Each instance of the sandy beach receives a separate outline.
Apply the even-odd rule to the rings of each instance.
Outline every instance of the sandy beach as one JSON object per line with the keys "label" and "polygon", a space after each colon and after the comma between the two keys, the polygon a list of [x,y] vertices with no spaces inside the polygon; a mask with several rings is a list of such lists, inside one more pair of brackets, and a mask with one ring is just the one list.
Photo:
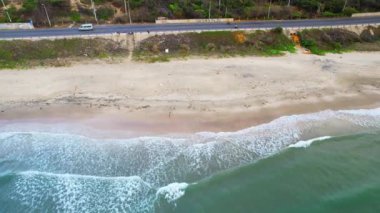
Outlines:
{"label": "sandy beach", "polygon": [[320,56],[301,54],[292,54],[281,57],[261,57],[192,59],[150,64],[133,62],[110,64],[99,61],[89,62],[66,67],[35,68],[28,70],[0,70],[0,123],[33,120],[44,120],[44,122],[53,122],[69,121],[91,126],[95,129],[129,131],[139,135],[174,133],[188,133],[200,131],[232,131],[266,122],[284,115],[314,112],[329,109],[345,109],[374,108],[380,106],[380,53],[349,53]]}

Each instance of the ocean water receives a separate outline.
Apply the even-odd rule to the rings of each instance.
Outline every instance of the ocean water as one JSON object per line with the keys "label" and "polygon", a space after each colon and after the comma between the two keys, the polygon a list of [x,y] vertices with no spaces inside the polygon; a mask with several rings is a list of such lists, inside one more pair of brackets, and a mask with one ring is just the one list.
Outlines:
{"label": "ocean water", "polygon": [[0,212],[380,212],[380,108],[371,110],[327,111],[310,114],[283,117],[266,124],[237,131],[216,133],[204,132],[182,137],[143,137],[128,139],[97,139],[72,133],[68,130],[63,131],[26,131],[22,124],[0,126]]}
{"label": "ocean water", "polygon": [[310,212],[321,213],[350,212],[354,213],[361,212],[380,212],[380,134],[361,134],[342,137],[331,138],[314,144],[306,149],[302,147],[289,149],[279,154],[241,168],[230,170],[206,179],[188,187],[183,196],[176,201],[176,207],[164,206],[157,212],[226,212],[297,213]]}

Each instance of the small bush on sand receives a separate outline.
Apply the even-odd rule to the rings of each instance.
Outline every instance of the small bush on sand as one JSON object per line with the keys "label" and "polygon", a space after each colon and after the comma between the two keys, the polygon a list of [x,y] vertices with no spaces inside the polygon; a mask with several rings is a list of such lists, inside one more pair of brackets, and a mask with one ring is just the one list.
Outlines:
{"label": "small bush on sand", "polygon": [[185,44],[181,44],[180,46],[180,50],[181,49],[183,53],[189,53],[191,49],[189,45]]}
{"label": "small bush on sand", "polygon": [[242,32],[238,32],[234,33],[234,39],[236,43],[241,44],[245,43],[247,38],[246,37],[244,33]]}
{"label": "small bush on sand", "polygon": [[209,51],[215,51],[216,47],[217,46],[213,43],[209,43],[206,45],[206,49]]}

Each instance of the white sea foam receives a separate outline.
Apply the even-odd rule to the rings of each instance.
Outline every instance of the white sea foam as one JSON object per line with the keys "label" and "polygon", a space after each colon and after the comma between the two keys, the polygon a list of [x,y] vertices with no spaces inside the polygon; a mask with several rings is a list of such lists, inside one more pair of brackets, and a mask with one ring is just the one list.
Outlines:
{"label": "white sea foam", "polygon": [[291,148],[306,148],[308,147],[314,142],[326,140],[332,138],[331,136],[323,136],[325,137],[320,137],[304,141],[300,141],[294,144],[289,145],[288,147]]}
{"label": "white sea foam", "polygon": [[107,212],[111,211],[126,212],[153,212],[151,203],[154,202],[154,191],[149,184],[145,182],[139,177],[101,177],[81,175],[47,173],[45,172],[28,171],[19,173],[14,180],[13,190],[10,196],[14,201],[18,201],[29,210],[39,211],[50,209],[55,212],[95,212]]}
{"label": "white sea foam", "polygon": [[94,209],[98,212],[118,211],[119,212],[153,212],[153,204],[156,200],[163,199],[168,203],[174,205],[176,200],[183,196],[188,185],[187,183],[172,183],[156,190],[151,187],[150,184],[144,181],[139,176],[125,177],[102,177],[85,175],[65,174],[61,174],[33,171],[19,172],[14,179],[12,188],[14,189],[10,196],[14,201],[18,201],[29,210],[39,211],[45,209],[50,209],[56,212],[90,212]]}
{"label": "white sea foam", "polygon": [[159,188],[156,193],[156,199],[158,199],[161,197],[163,197],[168,203],[172,203],[181,197],[185,194],[185,190],[188,186],[188,184],[186,183],[172,183],[168,185],[160,188]]}
{"label": "white sea foam", "polygon": [[336,112],[341,113],[345,113],[355,115],[373,116],[380,116],[380,108],[375,108],[377,109],[365,109],[349,110],[339,110]]}
{"label": "white sea foam", "polygon": [[[101,176],[83,175],[77,174],[61,173],[63,174],[56,173],[42,172],[29,170],[27,171],[23,171],[16,174],[18,175],[26,177],[42,176],[56,178],[64,178],[71,179],[69,178],[76,179],[84,179],[103,180],[131,180],[145,182],[138,176],[130,176],[126,177],[122,176]],[[148,185],[150,184],[146,183],[144,183]]]}

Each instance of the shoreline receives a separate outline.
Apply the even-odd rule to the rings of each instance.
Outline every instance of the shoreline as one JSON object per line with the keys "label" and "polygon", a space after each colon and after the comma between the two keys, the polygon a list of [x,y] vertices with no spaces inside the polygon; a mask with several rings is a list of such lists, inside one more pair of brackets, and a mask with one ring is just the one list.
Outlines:
{"label": "shoreline", "polygon": [[14,123],[33,122],[47,124],[58,124],[62,122],[87,126],[95,131],[110,132],[121,137],[129,137],[174,134],[186,134],[203,131],[234,131],[269,122],[277,118],[288,115],[310,113],[326,110],[366,109],[380,107],[380,74],[379,63],[380,53],[372,52],[370,53],[350,53],[322,56],[295,54],[272,58],[254,57],[211,59],[193,59],[153,64],[126,62],[119,64],[79,64],[71,67],[51,68],[42,68],[18,71],[1,71],[0,90],[0,126]]}
{"label": "shoreline", "polygon": [[97,137],[108,137],[125,138],[147,136],[184,135],[200,132],[233,132],[267,123],[282,117],[295,115],[315,113],[327,110],[347,110],[374,109],[380,107],[380,96],[374,96],[345,98],[337,97],[332,101],[320,102],[297,103],[293,104],[267,107],[239,112],[194,112],[172,113],[171,117],[167,116],[166,113],[143,112],[131,113],[116,111],[114,109],[86,111],[84,108],[76,106],[54,106],[40,110],[41,109],[29,109],[26,111],[21,108],[8,113],[2,113],[0,120],[0,127],[8,125],[31,123],[36,126],[43,124],[41,130],[45,130],[44,126],[64,124],[78,127],[68,129],[71,131],[77,128],[86,127],[89,132],[77,132],[88,136],[93,134]]}

